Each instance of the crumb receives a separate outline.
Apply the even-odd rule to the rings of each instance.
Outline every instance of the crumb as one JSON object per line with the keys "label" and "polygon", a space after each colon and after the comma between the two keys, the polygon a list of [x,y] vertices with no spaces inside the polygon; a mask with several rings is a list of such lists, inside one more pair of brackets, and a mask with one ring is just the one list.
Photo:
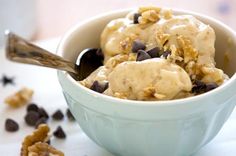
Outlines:
{"label": "crumb", "polygon": [[24,105],[28,103],[28,101],[29,103],[33,95],[33,90],[32,90],[28,88],[23,88],[14,94],[10,96],[5,99],[5,103],[12,107],[15,107],[16,108]]}

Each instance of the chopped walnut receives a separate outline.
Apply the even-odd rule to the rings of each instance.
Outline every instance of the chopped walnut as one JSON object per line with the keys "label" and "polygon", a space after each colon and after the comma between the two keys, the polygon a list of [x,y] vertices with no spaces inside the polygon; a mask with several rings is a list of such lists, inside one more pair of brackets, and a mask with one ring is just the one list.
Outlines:
{"label": "chopped walnut", "polygon": [[137,55],[137,53],[129,53],[128,60],[129,61],[136,61]]}
{"label": "chopped walnut", "polygon": [[120,47],[121,51],[125,54],[129,53],[130,49],[131,51],[132,42],[133,42],[131,38],[132,37],[126,37],[125,39],[120,42]]}
{"label": "chopped walnut", "polygon": [[147,87],[143,89],[144,95],[144,96],[148,98],[149,97],[154,97],[155,91],[155,87],[151,86],[149,87]]}
{"label": "chopped walnut", "polygon": [[156,34],[156,38],[157,44],[158,42],[160,46],[163,47],[164,47],[165,43],[166,44],[170,37],[170,34],[168,34],[164,33],[161,29],[159,29]]}
{"label": "chopped walnut", "polygon": [[175,63],[177,61],[181,62],[182,60],[183,62],[183,58],[179,55],[181,55],[179,50],[177,49],[175,45],[171,45],[169,49],[171,50],[171,55],[168,57],[167,58],[168,61],[171,62]]}
{"label": "chopped walnut", "polygon": [[105,67],[109,69],[115,68],[117,65],[123,62],[128,60],[129,59],[129,55],[125,54],[126,55],[123,54],[119,54],[121,55],[117,55],[113,57],[112,57],[106,62]]}
{"label": "chopped walnut", "polygon": [[161,9],[157,7],[140,7],[138,11],[141,15],[138,20],[140,25],[145,24],[151,23],[159,21],[160,17],[160,13]]}
{"label": "chopped walnut", "polygon": [[196,49],[194,48],[193,47],[190,40],[180,35],[180,36],[177,37],[177,40],[180,47],[183,51],[184,59],[184,63],[188,63],[190,61],[196,61],[198,57],[198,53]]}
{"label": "chopped walnut", "polygon": [[115,97],[122,99],[127,99],[127,94],[126,93],[116,92],[114,93],[114,97]]}
{"label": "chopped walnut", "polygon": [[140,6],[138,12],[141,13],[151,10],[153,10],[158,13],[160,13],[161,9],[161,8],[153,6],[142,6],[141,8]]}
{"label": "chopped walnut", "polygon": [[29,147],[33,145],[38,142],[47,142],[49,137],[48,134],[49,130],[50,131],[49,127],[45,124],[42,124],[33,132],[34,133],[25,137],[23,142],[22,145],[21,152],[21,156],[28,156],[29,150],[28,152],[28,147]]}
{"label": "chopped walnut", "polygon": [[28,148],[28,156],[48,156],[46,155],[51,156],[49,155],[56,156],[64,156],[64,153],[58,150],[46,143],[40,142],[38,142],[33,145],[29,147]]}
{"label": "chopped walnut", "polygon": [[148,11],[143,12],[141,15],[142,18],[146,19],[151,22],[155,22],[159,20],[160,19],[159,15],[156,11],[152,10],[148,10]]}
{"label": "chopped walnut", "polygon": [[23,88],[14,94],[10,96],[5,99],[5,103],[12,107],[19,107],[24,105],[28,103],[31,99],[33,95],[33,90],[32,90],[28,88]]}

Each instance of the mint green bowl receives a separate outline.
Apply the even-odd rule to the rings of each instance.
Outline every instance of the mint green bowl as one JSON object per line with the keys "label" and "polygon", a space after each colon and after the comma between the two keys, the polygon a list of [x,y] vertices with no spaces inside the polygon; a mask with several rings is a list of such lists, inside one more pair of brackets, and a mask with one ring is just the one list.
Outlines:
{"label": "mint green bowl", "polygon": [[[173,10],[174,14],[191,14],[214,28],[216,33],[216,60],[218,67],[222,68],[227,74],[231,76],[230,80],[223,85],[210,92],[197,96],[183,99],[167,101],[156,101],[150,102],[140,101],[124,100],[111,97],[97,93],[84,87],[78,83],[66,72],[58,71],[58,77],[64,93],[65,97],[70,109],[80,126],[87,135],[90,138],[100,146],[106,149],[116,155],[123,156],[188,156],[196,152],[216,136],[230,115],[234,108],[236,103],[236,75],[234,74],[236,70],[236,34],[228,27],[222,23],[206,16],[186,11]],[[58,49],[58,54],[71,61],[75,61],[79,52],[88,47],[99,47],[99,40],[101,32],[106,24],[111,20],[120,17],[124,17],[129,10],[112,12],[95,17],[83,23],[77,25],[67,32],[60,43]],[[228,62],[224,61],[224,51],[228,51],[230,58]]]}

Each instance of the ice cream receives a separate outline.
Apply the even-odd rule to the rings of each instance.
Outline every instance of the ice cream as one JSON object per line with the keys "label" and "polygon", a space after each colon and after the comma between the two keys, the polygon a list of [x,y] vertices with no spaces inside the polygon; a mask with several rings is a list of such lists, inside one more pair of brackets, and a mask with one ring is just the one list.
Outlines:
{"label": "ice cream", "polygon": [[216,68],[214,59],[215,51],[214,45],[215,41],[215,32],[210,26],[205,24],[194,17],[190,15],[173,15],[170,10],[153,7],[140,7],[139,9],[130,13],[125,17],[110,21],[104,29],[101,35],[101,46],[104,56],[104,66],[100,67],[84,80],[80,83],[89,88],[99,88],[101,93],[111,96],[127,99],[136,100],[169,100],[191,96],[211,90],[224,83],[229,77],[220,69]]}

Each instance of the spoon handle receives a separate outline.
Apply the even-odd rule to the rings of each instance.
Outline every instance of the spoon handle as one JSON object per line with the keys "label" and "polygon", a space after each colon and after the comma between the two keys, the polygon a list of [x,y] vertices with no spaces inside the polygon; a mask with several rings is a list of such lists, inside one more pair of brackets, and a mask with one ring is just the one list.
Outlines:
{"label": "spoon handle", "polygon": [[56,69],[62,70],[74,73],[77,73],[76,66],[75,64],[66,60],[65,60],[61,57],[51,53],[31,43],[11,32],[7,31],[5,33],[7,38],[6,49],[6,57],[10,60],[16,62],[24,63],[53,68]]}

